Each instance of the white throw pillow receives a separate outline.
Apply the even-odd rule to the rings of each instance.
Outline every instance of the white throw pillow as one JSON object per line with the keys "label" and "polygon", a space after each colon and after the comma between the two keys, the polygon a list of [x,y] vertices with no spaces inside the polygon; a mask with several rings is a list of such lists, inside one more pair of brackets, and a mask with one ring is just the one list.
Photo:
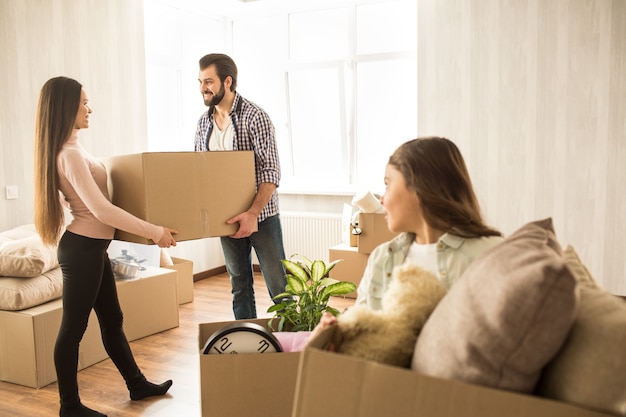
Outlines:
{"label": "white throw pillow", "polygon": [[33,224],[22,226],[0,233],[0,275],[11,277],[36,277],[58,266],[57,251],[57,247],[44,245],[40,237],[36,231]]}
{"label": "white throw pillow", "polygon": [[62,273],[60,268],[55,268],[37,277],[27,278],[0,277],[0,310],[20,310],[36,306],[61,297],[62,293],[63,283]]}

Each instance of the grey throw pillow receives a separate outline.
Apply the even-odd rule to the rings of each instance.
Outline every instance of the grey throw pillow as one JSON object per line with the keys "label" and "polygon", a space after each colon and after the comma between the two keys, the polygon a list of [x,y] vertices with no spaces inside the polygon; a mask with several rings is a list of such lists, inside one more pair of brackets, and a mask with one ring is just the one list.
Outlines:
{"label": "grey throw pillow", "polygon": [[573,323],[577,307],[577,289],[576,280],[566,265],[550,219],[527,223],[497,246],[487,251],[473,262],[438,305],[424,327],[417,341],[411,368],[418,372],[446,379],[453,379],[496,388],[528,393],[533,391],[542,369],[561,347]]}
{"label": "grey throw pillow", "polygon": [[563,348],[545,369],[538,385],[537,394],[551,398],[584,406],[590,408],[619,415],[626,415],[626,302],[599,287],[572,247],[568,246],[563,257],[579,282],[580,292],[579,310],[571,332]]}

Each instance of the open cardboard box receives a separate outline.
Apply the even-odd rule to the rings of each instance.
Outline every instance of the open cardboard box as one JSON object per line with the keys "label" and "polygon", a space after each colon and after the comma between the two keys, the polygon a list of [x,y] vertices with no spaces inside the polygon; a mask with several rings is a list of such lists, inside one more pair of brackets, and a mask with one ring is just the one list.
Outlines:
{"label": "open cardboard box", "polygon": [[[246,416],[265,417],[287,417],[291,416],[300,352],[255,354],[202,354],[202,349],[211,335],[222,328],[237,321],[205,323],[199,325],[199,338],[201,401],[201,417],[242,417]],[[256,323],[268,328],[269,318],[261,319],[240,320],[237,322],[249,322]]]}
{"label": "open cardboard box", "polygon": [[[112,203],[146,221],[178,230],[179,234],[175,236],[177,241],[183,241],[211,237],[226,236],[236,233],[239,224],[225,224],[226,220],[247,210],[250,206],[256,193],[254,155],[253,151],[216,151],[214,152],[151,152],[116,156],[102,160],[109,173],[109,190]],[[147,244],[153,243],[147,239],[119,230],[114,239]]]}
{"label": "open cardboard box", "polygon": [[335,326],[331,326],[309,342],[309,346],[301,353],[292,417],[378,417],[382,416],[453,417],[609,417],[610,415],[547,399],[426,376],[407,369],[385,365],[325,350],[330,342],[340,347]]}

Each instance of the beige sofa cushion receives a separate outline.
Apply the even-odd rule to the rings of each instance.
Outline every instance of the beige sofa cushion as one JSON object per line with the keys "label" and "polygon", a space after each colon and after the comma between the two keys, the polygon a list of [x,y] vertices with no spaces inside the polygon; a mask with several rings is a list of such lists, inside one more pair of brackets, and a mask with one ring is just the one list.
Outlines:
{"label": "beige sofa cushion", "polygon": [[565,261],[574,274],[579,283],[580,293],[579,311],[569,336],[561,351],[546,368],[538,385],[537,394],[551,398],[619,415],[626,415],[626,302],[599,287],[572,247],[568,246],[564,252]]}
{"label": "beige sofa cushion", "polygon": [[35,229],[34,224],[22,226],[0,233],[0,276],[15,277],[36,277],[58,266],[57,253],[57,248],[44,245]]}
{"label": "beige sofa cushion", "polygon": [[562,258],[560,246],[555,236],[551,219],[526,224],[499,245],[489,250],[474,261],[438,305],[424,327],[417,341],[411,366],[415,371],[446,379],[454,379],[485,386],[521,392],[532,392],[542,369],[560,348],[573,323],[577,305],[576,281]]}
{"label": "beige sofa cushion", "polygon": [[60,268],[56,268],[46,272],[40,276],[28,278],[0,277],[0,310],[20,310],[36,306],[61,297],[62,293],[62,273]]}

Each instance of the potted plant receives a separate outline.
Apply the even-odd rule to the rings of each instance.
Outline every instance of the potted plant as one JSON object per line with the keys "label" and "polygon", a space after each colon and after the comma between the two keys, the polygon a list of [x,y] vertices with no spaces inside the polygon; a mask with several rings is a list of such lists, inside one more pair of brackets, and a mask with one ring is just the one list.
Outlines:
{"label": "potted plant", "polygon": [[328,305],[330,297],[348,294],[356,290],[356,286],[353,282],[341,281],[328,277],[328,273],[342,260],[337,260],[327,264],[321,260],[312,261],[303,255],[291,255],[290,260],[281,260],[287,272],[286,277],[287,284],[284,292],[274,297],[275,300],[283,299],[280,303],[270,306],[266,312],[274,312],[274,317],[270,322],[270,326],[274,331],[273,325],[278,319],[277,330],[282,331],[286,330],[295,331],[311,331],[319,322],[324,312],[329,312],[336,316],[340,314],[338,310]]}

